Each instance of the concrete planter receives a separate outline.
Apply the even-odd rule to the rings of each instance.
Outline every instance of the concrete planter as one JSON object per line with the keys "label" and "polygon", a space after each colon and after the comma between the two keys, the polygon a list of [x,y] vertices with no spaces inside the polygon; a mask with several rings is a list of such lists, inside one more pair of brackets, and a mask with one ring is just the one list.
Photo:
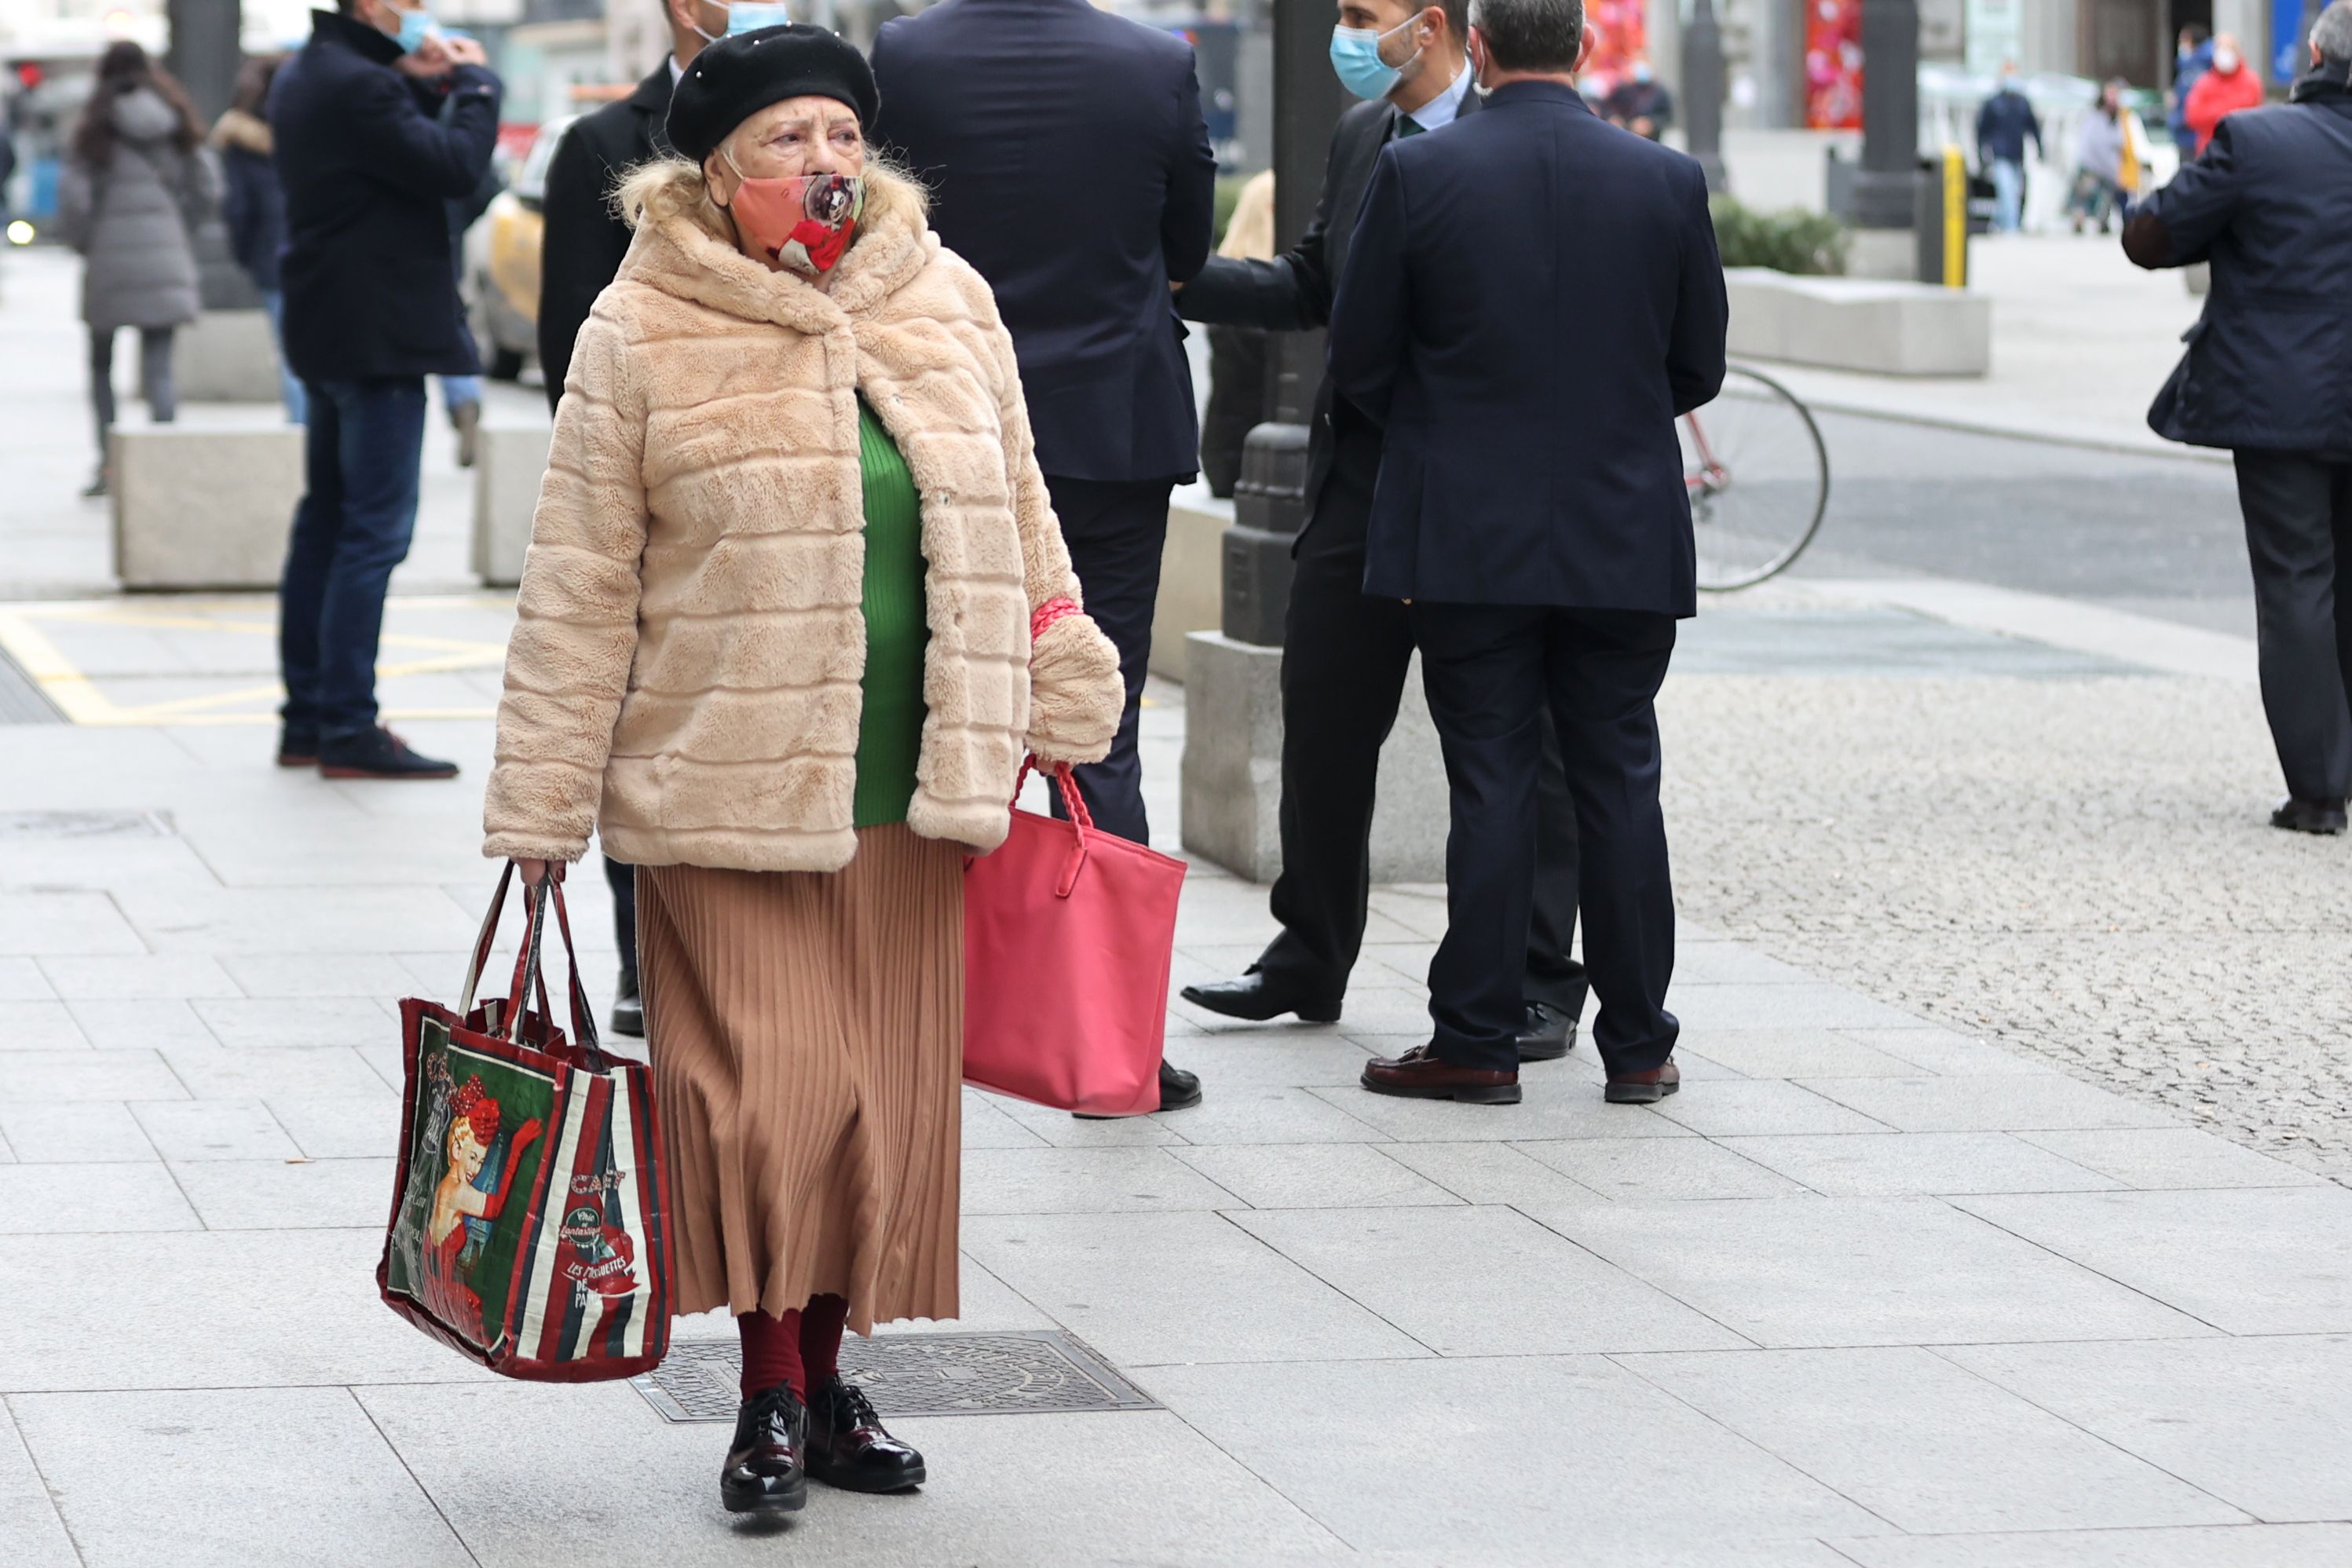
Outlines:
{"label": "concrete planter", "polygon": [[304,491],[303,430],[297,426],[250,429],[177,424],[114,431],[112,437],[112,504],[116,573],[132,590],[256,590],[276,588],[283,567],[293,512]]}
{"label": "concrete planter", "polygon": [[280,403],[282,396],[277,349],[267,315],[259,308],[203,311],[196,321],[175,333],[173,374],[181,399],[193,402]]}
{"label": "concrete planter", "polygon": [[519,585],[541,482],[549,459],[552,426],[543,422],[516,424],[485,423],[478,432],[476,461],[470,568],[488,586],[509,587]]}
{"label": "concrete planter", "polygon": [[1733,268],[1725,273],[1730,306],[1729,349],[1733,357],[1776,361],[1895,376],[1984,376],[1990,368],[1991,302],[1986,296],[1937,286],[1863,278],[1798,277],[1761,268]]}

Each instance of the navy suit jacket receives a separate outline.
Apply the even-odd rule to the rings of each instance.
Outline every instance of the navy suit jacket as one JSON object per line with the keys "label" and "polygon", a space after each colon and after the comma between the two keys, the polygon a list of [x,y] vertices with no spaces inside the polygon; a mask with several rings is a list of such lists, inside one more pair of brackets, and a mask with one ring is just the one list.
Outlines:
{"label": "navy suit jacket", "polygon": [[1381,152],[1335,304],[1328,344],[1330,373],[1340,393],[1384,427],[1382,459],[1369,529],[1366,592],[1386,598],[1694,614],[1696,590],[1691,515],[1675,421],[1716,396],[1724,377],[1727,306],[1703,175],[1696,161],[1599,120],[1571,87],[1524,80],[1495,90],[1483,111],[1438,134],[1393,141]]}
{"label": "navy suit jacket", "polygon": [[1173,35],[1098,10],[1087,0],[947,0],[884,26],[872,51],[882,106],[872,137],[933,189],[932,228],[989,281],[1014,343],[1041,469],[1055,476],[1108,481],[1188,477],[1197,471],[1199,433],[1190,370],[1168,283],[1192,277],[1211,253],[1215,172],[1190,46]]}
{"label": "navy suit jacket", "polygon": [[279,69],[268,102],[275,164],[283,191],[288,235],[280,264],[286,361],[307,382],[475,373],[479,368],[463,325],[447,204],[475,193],[491,162],[502,90],[498,78],[483,68],[459,65],[438,85],[419,82],[392,68],[402,53],[394,41],[365,24],[331,11],[313,12],[313,37]]}

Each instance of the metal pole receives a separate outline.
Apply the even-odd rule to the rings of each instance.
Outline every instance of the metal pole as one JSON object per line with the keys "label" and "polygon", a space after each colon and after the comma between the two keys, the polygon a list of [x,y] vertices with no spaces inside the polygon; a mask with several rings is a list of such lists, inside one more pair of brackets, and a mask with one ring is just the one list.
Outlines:
{"label": "metal pole", "polygon": [[1919,179],[1917,72],[1919,16],[1916,0],[1863,0],[1862,39],[1864,58],[1863,162],[1854,184],[1853,222],[1861,228],[1902,229],[1913,227]]}
{"label": "metal pole", "polygon": [[1691,20],[1683,29],[1682,43],[1685,110],[1686,117],[1688,152],[1700,162],[1711,192],[1728,190],[1727,173],[1720,152],[1726,73],[1722,40],[1713,0],[1696,0]]}
{"label": "metal pole", "polygon": [[[1322,332],[1275,333],[1269,361],[1271,419],[1248,434],[1234,494],[1235,525],[1223,536],[1222,631],[1231,639],[1263,646],[1280,646],[1291,574],[1290,547],[1305,521],[1307,424],[1323,366]],[[1330,68],[1328,49],[1333,14],[1322,0],[1273,0],[1276,242],[1286,248],[1303,236],[1316,208],[1333,128],[1348,99]]]}
{"label": "metal pole", "polygon": [[186,89],[196,110],[209,124],[229,107],[242,62],[240,0],[168,0],[169,43],[165,65]]}

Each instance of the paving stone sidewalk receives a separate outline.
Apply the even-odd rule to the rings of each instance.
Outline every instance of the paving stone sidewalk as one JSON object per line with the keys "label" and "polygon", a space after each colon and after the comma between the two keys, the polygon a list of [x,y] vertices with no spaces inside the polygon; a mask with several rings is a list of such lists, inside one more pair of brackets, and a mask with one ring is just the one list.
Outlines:
{"label": "paving stone sidewalk", "polygon": [[[824,1493],[781,1534],[730,1527],[711,1494],[723,1427],[667,1424],[634,1389],[503,1384],[432,1344],[374,1301],[371,1274],[392,1175],[398,996],[450,992],[490,879],[476,851],[493,664],[411,673],[393,682],[415,741],[465,761],[454,786],[331,785],[268,763],[266,602],[172,604],[195,629],[142,626],[143,601],[102,615],[50,606],[51,640],[89,669],[108,722],[0,727],[0,1520],[9,1568],[425,1564],[1633,1563],[1799,1568],[1979,1563],[2320,1564],[2352,1557],[2352,1193],[2194,1124],[2177,1110],[1993,1043],[1941,987],[1981,955],[2066,953],[2030,922],[1915,977],[1906,965],[2015,891],[1983,865],[1998,848],[2075,924],[2115,858],[2148,862],[2147,908],[2190,903],[2207,862],[2164,858],[2187,818],[2233,805],[2245,768],[2169,771],[2150,727],[2191,722],[2242,750],[2244,720],[2193,683],[1881,612],[1727,612],[1692,627],[1666,700],[1679,874],[1689,909],[1675,990],[1688,1088],[1657,1110],[1602,1106],[1590,1050],[1529,1071],[1526,1103],[1497,1109],[1376,1099],[1353,1086],[1363,1057],[1421,1039],[1439,890],[1380,888],[1364,965],[1339,1027],[1240,1029],[1177,1007],[1169,1050],[1208,1084],[1196,1112],[1096,1124],[972,1093],[966,1098],[964,1329],[1070,1329],[1161,1404],[1158,1411],[908,1419],[936,1479],[914,1498]],[[1263,890],[1196,867],[1181,914],[1177,979],[1232,974],[1270,933]],[[2074,754],[2142,757],[2147,805],[2069,765],[2037,813],[1998,815],[2035,776],[2012,751],[2074,738]],[[496,646],[495,601],[398,601],[395,634]],[[1156,687],[1145,743],[1157,824],[1171,841],[1181,705]],[[600,1002],[613,967],[596,877],[576,881]],[[1900,949],[1874,948],[1882,904],[1840,893],[1848,882],[1898,890]],[[2269,982],[2281,1031],[2318,1024],[2283,976]],[[2288,862],[2261,859],[2232,884],[2250,913]],[[2144,1003],[2093,975],[2110,1017],[2145,1029]],[[187,724],[154,704],[215,699]],[[1785,961],[1803,948],[1850,984]]]}

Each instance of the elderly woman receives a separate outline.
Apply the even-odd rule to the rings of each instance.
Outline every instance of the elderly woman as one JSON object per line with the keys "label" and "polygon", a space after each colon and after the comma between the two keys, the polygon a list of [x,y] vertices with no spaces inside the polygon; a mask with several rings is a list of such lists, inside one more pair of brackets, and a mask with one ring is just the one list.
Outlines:
{"label": "elderly woman", "polygon": [[833,34],[796,24],[731,36],[700,54],[677,84],[666,131],[677,157],[636,171],[621,193],[637,231],[627,258],[577,339],[523,576],[486,810],[488,850],[538,879],[583,854],[591,827],[638,870],[641,973],[673,1198],[677,1310],[731,1309],[743,1341],[743,1401],[720,1489],[730,1511],[797,1510],[809,1475],[852,1490],[892,1491],[920,1483],[925,1466],[835,1371],[843,1325],[957,1314],[963,863],[1004,840],[1022,755],[1076,763],[1106,755],[1124,699],[1115,650],[1087,617],[1034,459],[1012,344],[985,283],[928,231],[923,193],[866,150],[877,92],[864,58]]}

